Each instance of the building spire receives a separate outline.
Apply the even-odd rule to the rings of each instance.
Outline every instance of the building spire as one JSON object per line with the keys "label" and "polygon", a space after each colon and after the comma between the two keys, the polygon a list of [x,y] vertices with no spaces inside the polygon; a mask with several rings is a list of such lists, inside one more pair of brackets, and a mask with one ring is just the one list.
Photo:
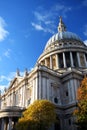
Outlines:
{"label": "building spire", "polygon": [[18,68],[17,67],[16,76],[20,76],[20,72]]}
{"label": "building spire", "polygon": [[62,20],[62,19],[61,15],[60,18],[58,28],[58,32],[62,32],[66,31],[66,27]]}

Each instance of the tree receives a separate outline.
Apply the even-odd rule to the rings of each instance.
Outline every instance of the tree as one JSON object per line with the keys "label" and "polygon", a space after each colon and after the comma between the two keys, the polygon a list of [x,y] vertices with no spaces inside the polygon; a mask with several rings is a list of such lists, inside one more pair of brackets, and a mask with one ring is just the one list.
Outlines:
{"label": "tree", "polygon": [[78,89],[77,93],[78,97],[77,96],[78,102],[78,107],[74,112],[74,113],[77,117],[77,118],[76,122],[80,129],[83,130],[87,130],[87,77],[85,77],[82,81],[79,88]]}
{"label": "tree", "polygon": [[56,115],[55,108],[54,104],[47,100],[38,100],[36,101],[28,107],[28,109],[23,112],[23,117],[19,119],[18,123],[16,127],[18,127],[15,129],[20,130],[29,130],[27,129],[32,130],[45,130],[49,128],[56,120]]}

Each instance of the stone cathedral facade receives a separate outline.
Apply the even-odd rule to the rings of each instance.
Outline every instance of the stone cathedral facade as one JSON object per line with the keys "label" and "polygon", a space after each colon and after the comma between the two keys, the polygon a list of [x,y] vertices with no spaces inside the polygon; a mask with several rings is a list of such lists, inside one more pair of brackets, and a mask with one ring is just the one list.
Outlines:
{"label": "stone cathedral facade", "polygon": [[19,71],[17,71],[17,73],[15,77],[11,82],[8,88],[4,93],[4,94],[0,96],[0,130],[12,130],[13,126],[17,123],[19,117],[21,117],[22,112],[33,102],[38,99],[46,99],[54,103],[56,107],[57,116],[59,121],[59,124],[54,124],[51,129],[52,130],[77,130],[77,128],[74,123],[75,118],[73,115],[74,108],[75,110],[77,106],[77,93],[76,93],[82,79],[83,79],[84,75],[87,75],[87,47],[80,38],[77,34],[71,32],[67,32],[65,24],[63,22],[61,16],[60,19],[58,27],[58,33],[54,34],[47,42],[43,52],[38,59],[36,64],[32,71],[30,72],[26,71],[24,72],[24,76],[21,76]]}

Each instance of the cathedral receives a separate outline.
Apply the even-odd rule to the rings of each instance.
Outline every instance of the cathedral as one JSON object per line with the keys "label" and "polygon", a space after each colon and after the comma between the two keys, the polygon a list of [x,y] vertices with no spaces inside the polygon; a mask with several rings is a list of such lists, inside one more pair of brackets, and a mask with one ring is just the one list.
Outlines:
{"label": "cathedral", "polygon": [[79,86],[81,81],[87,73],[87,47],[78,35],[74,33],[67,31],[66,27],[61,17],[60,18],[58,26],[58,32],[51,37],[49,39],[46,44],[42,53],[38,59],[34,68],[29,73],[26,68],[23,76],[20,75],[20,71],[18,69],[14,78],[10,83],[7,90],[2,94],[0,96],[0,130],[10,130],[14,127],[17,122],[19,117],[21,117],[23,111],[32,103],[36,100],[39,99],[46,99],[50,101],[55,104],[56,108],[56,111],[59,122],[57,125],[57,123],[52,126],[51,130],[77,130],[77,126],[75,125],[75,121],[76,117],[74,117],[73,112],[77,107],[77,90]]}

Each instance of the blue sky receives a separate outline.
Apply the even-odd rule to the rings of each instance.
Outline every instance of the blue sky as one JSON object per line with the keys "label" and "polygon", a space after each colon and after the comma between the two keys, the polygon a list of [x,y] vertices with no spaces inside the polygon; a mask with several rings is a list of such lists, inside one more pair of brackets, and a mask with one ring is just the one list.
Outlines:
{"label": "blue sky", "polygon": [[38,58],[43,51],[47,41],[53,34],[57,33],[57,28],[59,21],[59,16],[63,16],[63,20],[67,27],[67,30],[75,33],[78,34],[85,43],[87,43],[87,0],[37,0],[0,0],[0,88],[3,92],[4,87],[7,87],[9,83],[14,76],[17,69],[18,67],[20,71],[22,74],[26,67],[29,71],[35,66],[35,65]]}

